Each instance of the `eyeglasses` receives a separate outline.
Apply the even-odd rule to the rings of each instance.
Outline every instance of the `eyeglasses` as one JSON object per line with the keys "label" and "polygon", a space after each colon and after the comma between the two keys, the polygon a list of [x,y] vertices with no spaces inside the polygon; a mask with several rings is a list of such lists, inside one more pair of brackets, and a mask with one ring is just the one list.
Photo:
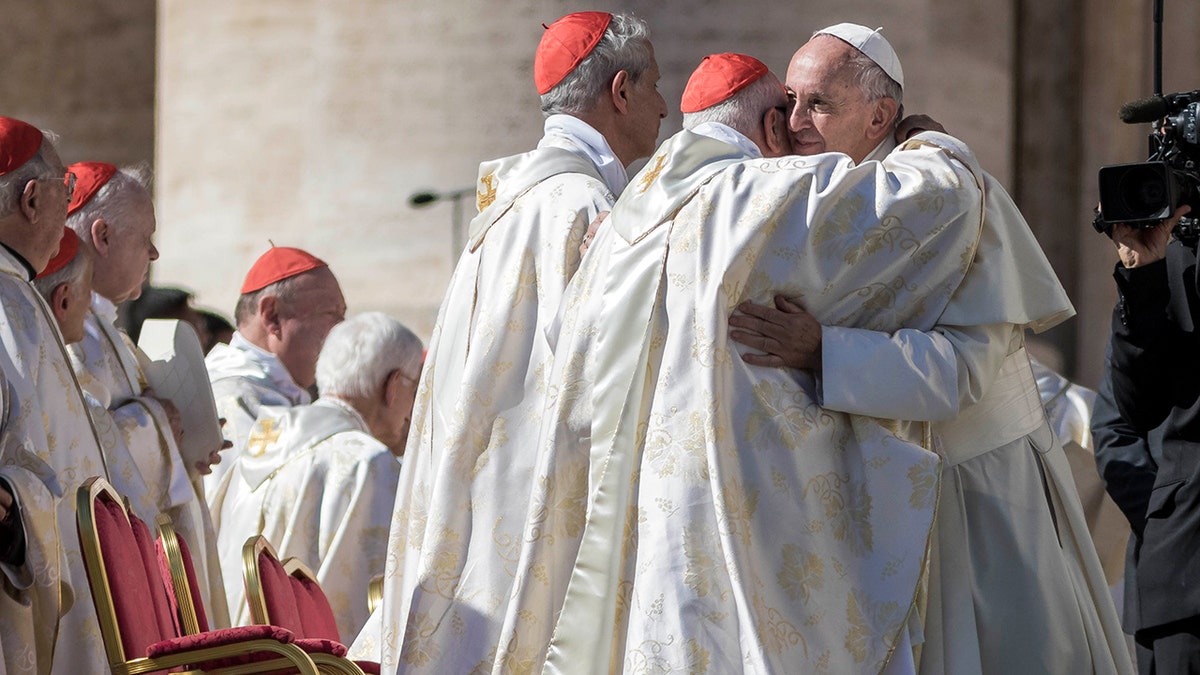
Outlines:
{"label": "eyeglasses", "polygon": [[[63,175],[62,184],[64,185],[68,202],[70,201],[73,196],[74,191],[77,181],[77,177],[73,172],[67,171]],[[50,176],[38,178],[35,180],[55,180]]]}

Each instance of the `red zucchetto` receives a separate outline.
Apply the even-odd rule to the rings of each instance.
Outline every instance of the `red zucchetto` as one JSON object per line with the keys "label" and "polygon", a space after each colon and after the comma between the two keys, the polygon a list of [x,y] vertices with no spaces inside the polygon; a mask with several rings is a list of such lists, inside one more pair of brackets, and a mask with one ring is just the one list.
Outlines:
{"label": "red zucchetto", "polygon": [[728,99],[769,72],[767,66],[753,57],[735,53],[724,53],[704,57],[689,79],[682,96],[681,105],[681,113],[691,113],[701,111]]}
{"label": "red zucchetto", "polygon": [[245,294],[260,290],[271,284],[317,268],[328,267],[325,262],[300,249],[288,247],[272,247],[255,262],[247,274],[240,293]]}
{"label": "red zucchetto", "polygon": [[605,12],[577,12],[563,17],[547,26],[535,53],[534,76],[538,93],[543,95],[549,92],[579,65],[591,52],[602,38],[612,19],[612,15]]}
{"label": "red zucchetto", "polygon": [[25,122],[10,117],[0,117],[0,175],[8,174],[22,166],[36,155],[43,141],[43,133],[35,127]]}
{"label": "red zucchetto", "polygon": [[75,190],[68,208],[68,215],[73,214],[93,197],[117,172],[117,167],[111,164],[100,162],[78,162],[67,167],[67,171],[75,174],[76,178]]}
{"label": "red zucchetto", "polygon": [[61,270],[74,260],[79,248],[80,240],[74,231],[64,226],[64,229],[57,254],[50,260],[45,268],[37,274],[36,278],[43,278]]}

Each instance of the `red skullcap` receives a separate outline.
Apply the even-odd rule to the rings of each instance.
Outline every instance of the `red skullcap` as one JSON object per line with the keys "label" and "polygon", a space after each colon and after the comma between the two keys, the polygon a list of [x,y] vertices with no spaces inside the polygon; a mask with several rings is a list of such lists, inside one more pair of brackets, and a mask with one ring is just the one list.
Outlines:
{"label": "red skullcap", "polygon": [[724,53],[704,57],[687,82],[681,101],[681,113],[694,113],[725,101],[769,72],[767,66],[753,57],[734,53]]}
{"label": "red skullcap", "polygon": [[35,278],[43,278],[61,270],[74,260],[79,248],[80,240],[74,231],[64,226],[64,231],[60,241],[58,253],[48,262],[46,266]]}
{"label": "red skullcap", "polygon": [[10,117],[0,117],[0,175],[5,175],[19,168],[35,156],[39,150],[43,141],[43,133],[35,127],[25,122]]}
{"label": "red skullcap", "polygon": [[111,164],[100,162],[78,162],[67,167],[67,171],[76,174],[76,183],[74,192],[68,208],[68,215],[75,213],[93,197],[117,172],[117,167]]}
{"label": "red skullcap", "polygon": [[257,260],[248,272],[240,293],[245,294],[260,290],[273,283],[296,276],[304,272],[327,266],[325,262],[300,249],[287,247],[272,247]]}
{"label": "red skullcap", "polygon": [[539,95],[548,93],[579,65],[591,52],[602,38],[612,19],[612,15],[605,12],[577,12],[563,17],[546,27],[535,54],[534,69],[535,82]]}

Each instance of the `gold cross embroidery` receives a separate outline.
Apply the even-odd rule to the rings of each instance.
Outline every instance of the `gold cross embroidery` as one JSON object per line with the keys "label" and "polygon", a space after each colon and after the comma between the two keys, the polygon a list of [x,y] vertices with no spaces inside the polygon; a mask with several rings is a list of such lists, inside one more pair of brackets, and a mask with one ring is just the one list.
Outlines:
{"label": "gold cross embroidery", "polygon": [[264,453],[269,445],[273,443],[279,438],[281,431],[274,429],[274,420],[270,419],[263,419],[256,424],[248,439],[247,446],[247,450],[251,456],[258,456]]}
{"label": "gold cross embroidery", "polygon": [[482,211],[488,207],[495,201],[497,188],[494,173],[490,173],[480,178],[480,183],[484,186],[484,191],[477,190],[477,202],[478,210]]}
{"label": "gold cross embroidery", "polygon": [[640,193],[644,193],[653,183],[659,176],[663,170],[666,159],[665,153],[658,156],[654,167],[644,172],[642,177],[639,182]]}

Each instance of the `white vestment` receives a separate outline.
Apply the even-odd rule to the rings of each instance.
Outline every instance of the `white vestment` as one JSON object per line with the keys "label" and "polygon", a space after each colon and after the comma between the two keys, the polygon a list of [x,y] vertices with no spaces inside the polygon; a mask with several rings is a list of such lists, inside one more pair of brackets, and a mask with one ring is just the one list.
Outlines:
{"label": "white vestment", "polygon": [[749,366],[738,356],[744,349],[728,339],[728,317],[743,300],[768,303],[777,292],[797,300],[822,320],[886,330],[905,325],[929,327],[958,285],[977,243],[981,198],[973,155],[947,136],[925,136],[956,147],[955,155],[918,143],[885,162],[856,167],[842,154],[752,160],[732,145],[684,131],[669,139],[633,180],[600,230],[560,306],[561,323],[537,452],[538,466],[514,592],[502,636],[507,653],[494,672],[527,667],[561,673],[654,672],[879,672],[913,619],[937,497],[938,457],[926,448],[923,426],[835,413],[817,405],[813,378],[799,372]]}
{"label": "white vestment", "polygon": [[[102,672],[108,664],[76,532],[76,490],[89,476],[108,476],[97,433],[88,412],[88,406],[69,363],[60,332],[48,306],[27,279],[25,267],[8,251],[0,248],[0,344],[0,370],[7,387],[7,407],[1,430],[4,438],[0,458],[6,476],[14,480],[20,498],[31,514],[43,513],[53,502],[57,517],[55,534],[42,530],[52,519],[35,517],[25,525],[39,529],[32,533],[37,549],[32,560],[35,586],[43,590],[56,584],[56,569],[61,569],[60,599],[31,608],[38,620],[48,622],[34,626],[39,647],[44,644],[46,630],[54,645],[52,672],[67,675]],[[28,619],[24,612],[8,613],[15,607],[11,595],[0,602],[0,640],[4,640],[5,662],[11,648],[18,652],[30,645],[9,645],[8,638],[14,634],[11,622]],[[42,649],[37,650],[36,672],[45,672]],[[53,605],[57,603],[64,616],[53,624]],[[59,564],[49,546],[60,548],[65,559]],[[45,492],[36,487],[35,478],[43,484]]]}
{"label": "white vestment", "polygon": [[147,387],[142,364],[149,361],[126,334],[115,326],[116,308],[108,299],[93,293],[91,308],[85,318],[83,340],[66,347],[80,386],[101,404],[91,410],[100,431],[113,485],[121,494],[129,499],[134,512],[151,527],[160,512],[169,515],[178,534],[188,542],[205,611],[212,627],[228,627],[229,619],[223,592],[224,585],[216,552],[215,538],[198,473],[194,483],[174,438],[165,410]]}
{"label": "white vestment", "polygon": [[[1051,426],[1062,444],[1068,460],[1092,540],[1096,547],[1106,580],[1110,587],[1123,581],[1126,549],[1130,534],[1130,525],[1122,512],[1106,491],[1096,466],[1090,426],[1091,414],[1097,393],[1070,381],[1031,357],[1036,383]],[[1115,593],[1113,598],[1119,602],[1122,595]]]}
{"label": "white vestment", "polygon": [[[59,616],[73,603],[68,586],[63,583],[61,576],[67,565],[63,551],[59,545],[56,508],[57,500],[37,476],[23,468],[10,464],[0,467],[0,474],[13,494],[21,514],[24,540],[24,563],[18,568],[0,564],[0,662],[0,675],[47,675],[50,671]],[[0,457],[8,458],[30,450],[18,446],[0,448]],[[6,444],[17,441],[0,428],[0,442]],[[1,381],[0,388],[6,388]]]}
{"label": "white vestment", "polygon": [[262,436],[262,443],[251,443],[227,471],[228,488],[213,506],[214,519],[220,522],[218,542],[225,574],[228,603],[236,625],[251,623],[242,579],[242,547],[249,538],[261,533],[272,543],[281,559],[298,556],[315,574],[333,609],[343,640],[353,639],[366,620],[369,580],[383,573],[389,527],[401,463],[383,444],[371,436],[365,422],[351,406],[335,398],[322,398],[310,405],[287,407],[262,406],[254,431]]}
{"label": "white vestment", "polygon": [[[920,673],[941,674],[1064,672],[1129,673],[1132,666],[1064,453],[1047,421],[1024,346],[1024,328],[1043,330],[1069,317],[1074,311],[1030,230],[999,182],[984,174],[985,212],[981,239],[963,284],[938,318],[936,330],[873,331],[823,320],[821,402],[827,409],[889,418],[930,421],[943,464],[942,483],[919,665]],[[916,633],[907,636],[914,645],[922,641]]]}
{"label": "white vestment", "polygon": [[295,383],[281,362],[272,354],[249,342],[239,333],[235,333],[229,345],[217,343],[205,358],[218,415],[226,420],[223,429],[224,436],[232,442],[232,447],[221,452],[222,462],[212,466],[212,473],[204,477],[204,487],[209,504],[215,503],[229,468],[245,448],[261,406],[291,406],[311,403],[311,398],[308,392]]}
{"label": "white vestment", "polygon": [[613,190],[622,188],[626,175],[602,136],[577,118],[554,115],[546,120],[546,135],[533,152],[484,163],[479,170],[478,214],[471,223],[468,244],[453,274],[432,335],[419,385],[392,524],[383,601],[356,641],[351,654],[382,662],[383,672],[467,672],[476,668],[489,669],[502,645],[497,640],[511,589],[533,474],[533,448],[516,441],[535,433],[541,404],[538,394],[549,371],[550,353],[544,336],[565,286],[580,262],[579,245],[590,222],[614,203]]}

